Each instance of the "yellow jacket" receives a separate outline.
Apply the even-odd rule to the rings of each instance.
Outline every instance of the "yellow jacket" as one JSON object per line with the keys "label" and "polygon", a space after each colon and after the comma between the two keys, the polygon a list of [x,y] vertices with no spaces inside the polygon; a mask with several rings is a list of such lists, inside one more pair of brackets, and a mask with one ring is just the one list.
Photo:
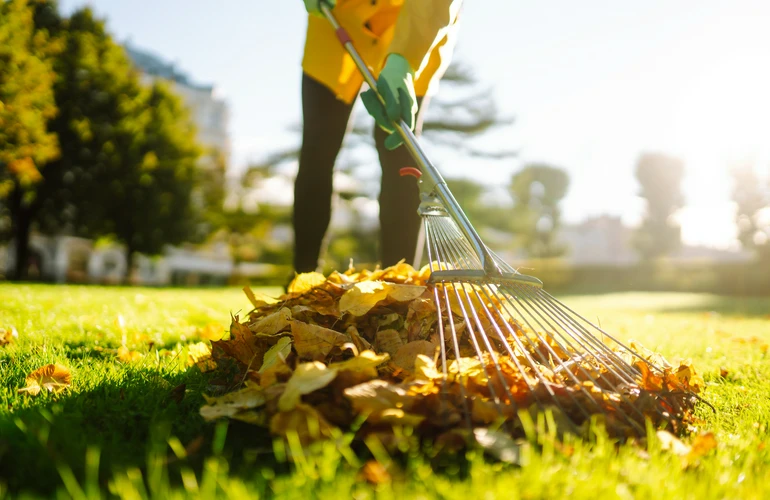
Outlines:
{"label": "yellow jacket", "polygon": [[[461,0],[338,0],[333,12],[342,27],[346,29],[355,46],[376,77],[384,64],[386,56],[390,53],[398,53],[405,57],[415,72],[415,92],[417,96],[432,95],[437,88],[438,82],[449,64],[453,52],[458,25],[457,21]],[[302,66],[304,72],[333,91],[338,99],[350,104],[355,99],[363,83],[363,79],[350,56],[345,51],[327,19],[309,16]]]}

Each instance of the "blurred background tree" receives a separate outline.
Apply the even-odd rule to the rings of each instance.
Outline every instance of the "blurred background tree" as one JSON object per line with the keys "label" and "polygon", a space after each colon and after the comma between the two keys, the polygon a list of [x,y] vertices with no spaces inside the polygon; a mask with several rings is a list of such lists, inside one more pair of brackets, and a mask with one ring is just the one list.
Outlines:
{"label": "blurred background tree", "polygon": [[750,162],[742,162],[731,169],[733,181],[733,189],[732,194],[733,200],[736,204],[736,223],[738,231],[738,238],[743,248],[754,252],[760,260],[770,260],[770,185],[763,185],[758,175],[754,164]]}
{"label": "blurred background tree", "polygon": [[557,238],[561,222],[561,212],[558,205],[567,193],[569,185],[569,177],[564,169],[544,164],[529,164],[513,175],[510,186],[514,204],[511,214],[510,228],[519,240],[520,245],[529,257],[536,258],[558,257],[564,255],[567,249]]}
{"label": "blurred background tree", "polygon": [[681,246],[681,229],[674,217],[677,211],[684,206],[684,198],[681,187],[684,174],[684,163],[677,158],[659,153],[642,154],[638,160],[635,173],[641,187],[640,195],[646,200],[646,212],[643,222],[633,235],[633,244],[643,261],[651,261],[670,254]]}
{"label": "blurred background tree", "polygon": [[0,3],[0,99],[0,237],[14,237],[17,264],[12,277],[23,280],[27,270],[29,233],[40,198],[38,191],[43,179],[42,166],[59,156],[59,142],[57,136],[47,128],[47,124],[57,113],[53,87],[55,77],[53,59],[61,47],[60,41],[46,30],[35,28],[35,12],[27,0],[11,0]]}

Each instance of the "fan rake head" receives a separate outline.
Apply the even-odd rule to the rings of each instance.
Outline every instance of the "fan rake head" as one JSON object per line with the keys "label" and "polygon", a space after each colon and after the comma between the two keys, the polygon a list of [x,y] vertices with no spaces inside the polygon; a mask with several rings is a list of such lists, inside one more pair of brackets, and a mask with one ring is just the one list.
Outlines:
{"label": "fan rake head", "polygon": [[674,372],[670,366],[660,366],[653,357],[636,352],[546,292],[538,279],[521,274],[490,252],[498,273],[490,274],[454,220],[437,204],[423,204],[422,210],[433,296],[437,310],[441,368],[448,384],[456,384],[454,392],[460,399],[467,424],[482,411],[493,415],[510,426],[517,427],[519,411],[552,410],[562,416],[561,421],[575,432],[597,416],[607,423],[607,428],[622,436],[645,435],[646,420],[679,429],[699,398],[690,388],[687,373]]}

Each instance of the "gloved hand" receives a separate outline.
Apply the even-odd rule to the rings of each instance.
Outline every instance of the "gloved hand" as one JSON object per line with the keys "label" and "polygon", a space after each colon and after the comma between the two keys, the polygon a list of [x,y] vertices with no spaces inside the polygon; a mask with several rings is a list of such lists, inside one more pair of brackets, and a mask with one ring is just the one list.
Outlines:
{"label": "gloved hand", "polygon": [[337,0],[303,0],[307,11],[310,14],[319,17],[323,17],[320,7],[321,3],[325,4],[325,5],[331,9],[335,7]]}
{"label": "gloved hand", "polygon": [[385,143],[386,149],[393,150],[403,143],[403,139],[395,130],[393,123],[403,119],[410,130],[414,129],[415,118],[417,110],[417,104],[414,86],[414,72],[405,58],[398,54],[393,53],[388,56],[377,82],[377,89],[385,102],[384,106],[380,101],[372,88],[362,94],[361,98],[369,114],[374,118],[377,125],[390,134]]}

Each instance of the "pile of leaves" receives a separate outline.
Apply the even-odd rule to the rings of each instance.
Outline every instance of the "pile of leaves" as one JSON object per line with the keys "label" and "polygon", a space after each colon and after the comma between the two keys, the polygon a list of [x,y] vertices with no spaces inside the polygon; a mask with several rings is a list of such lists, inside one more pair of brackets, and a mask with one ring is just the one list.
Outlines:
{"label": "pile of leaves", "polygon": [[[556,362],[537,366],[538,374],[504,353],[513,352],[525,356],[511,339],[512,350],[495,349],[496,367],[488,352],[481,357],[473,355],[471,335],[459,325],[459,343],[446,342],[447,364],[445,372],[440,360],[440,326],[448,332],[448,321],[463,322],[451,308],[439,311],[434,300],[434,285],[427,282],[431,274],[427,266],[419,271],[404,262],[385,269],[334,272],[327,277],[318,273],[299,274],[280,298],[257,296],[248,288],[243,289],[254,307],[242,321],[238,316],[232,317],[229,338],[211,342],[213,367],[227,374],[228,388],[224,394],[208,396],[200,412],[206,420],[230,418],[269,428],[273,435],[287,438],[291,433],[303,444],[337,435],[339,430],[355,428],[359,434],[392,434],[397,427],[411,427],[422,437],[439,439],[460,429],[500,429],[515,435],[523,434],[521,412],[551,411],[559,428],[576,433],[587,432],[591,418],[598,415],[611,435],[623,438],[644,435],[646,419],[680,433],[693,421],[695,397],[704,384],[688,362],[673,367],[659,355],[634,346],[664,371],[653,371],[646,362],[623,352],[617,353],[637,370],[637,384],[622,386],[602,364],[590,366],[574,352],[559,352],[562,366],[569,363],[583,367],[570,376],[556,369]],[[513,318],[496,318],[514,325],[519,335],[528,334]],[[593,373],[591,380],[575,378],[582,373]],[[534,351],[545,346],[530,342]]]}

